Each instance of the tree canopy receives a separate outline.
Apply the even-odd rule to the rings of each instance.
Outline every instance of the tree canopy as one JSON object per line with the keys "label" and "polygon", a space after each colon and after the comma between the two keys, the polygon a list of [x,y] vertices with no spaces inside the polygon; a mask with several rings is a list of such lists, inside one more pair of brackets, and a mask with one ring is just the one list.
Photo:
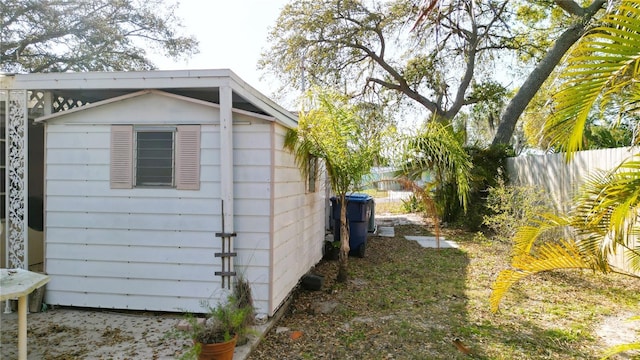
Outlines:
{"label": "tree canopy", "polygon": [[506,31],[504,25],[507,21],[506,3],[465,1],[459,1],[430,21],[437,21],[442,26],[410,31],[420,12],[420,8],[408,0],[384,1],[328,0],[295,0],[284,7],[269,37],[272,46],[263,56],[259,66],[273,73],[289,86],[299,89],[303,78],[310,82],[338,87],[351,94],[374,94],[387,98],[393,96],[403,99],[412,99],[440,119],[451,119],[465,105],[485,100],[491,95],[478,76],[474,81],[474,74],[478,71],[478,60],[488,60],[490,51],[502,47],[500,32]]}
{"label": "tree canopy", "polygon": [[[592,20],[605,4],[607,0],[599,0],[587,1],[584,7],[572,0],[538,0],[520,9],[533,9],[534,14],[539,13],[543,16],[524,17],[527,19],[535,19],[533,23],[546,24],[547,28],[557,25],[564,26],[564,31],[552,37],[555,41],[550,44],[546,53],[537,60],[534,67],[516,93],[511,99],[502,113],[498,127],[493,141],[493,145],[509,143],[513,134],[518,120],[544,83],[569,50],[589,28]],[[552,2],[556,5],[555,10],[560,9],[564,12],[561,20],[554,20],[552,14],[545,16],[545,8],[553,12]],[[541,33],[553,35],[554,32],[544,31]]]}
{"label": "tree canopy", "polygon": [[197,52],[198,43],[193,37],[180,35],[179,31],[181,24],[175,13],[177,5],[161,0],[103,0],[81,1],[43,0],[3,0],[0,4],[0,71],[17,72],[109,71],[154,69],[154,65],[148,58],[147,48],[174,58],[187,57]]}
{"label": "tree canopy", "polygon": [[492,116],[497,128],[493,143],[508,143],[515,129],[516,122],[534,95],[569,48],[584,32],[606,1],[602,0],[587,1],[585,6],[572,0],[539,0],[535,1],[505,0],[480,1],[466,0],[450,0],[418,2],[413,0],[374,1],[370,0],[292,0],[282,11],[268,38],[272,47],[264,52],[259,67],[279,78],[289,91],[298,90],[308,82],[335,86],[352,95],[374,95],[388,103],[418,105],[438,121],[450,122],[465,106],[480,104],[496,113],[496,104],[503,106],[505,90],[504,78],[508,77],[505,59],[520,59],[523,68],[533,69],[500,116]]}
{"label": "tree canopy", "polygon": [[371,133],[371,129],[361,125],[366,119],[360,116],[361,112],[358,106],[351,105],[346,96],[328,90],[315,90],[307,95],[305,109],[301,112],[297,129],[292,129],[288,132],[285,145],[295,153],[297,163],[301,171],[307,169],[309,160],[315,158],[322,159],[326,168],[332,190],[339,194],[344,194],[355,189],[363,175],[367,174],[379,150],[379,139],[376,135]]}

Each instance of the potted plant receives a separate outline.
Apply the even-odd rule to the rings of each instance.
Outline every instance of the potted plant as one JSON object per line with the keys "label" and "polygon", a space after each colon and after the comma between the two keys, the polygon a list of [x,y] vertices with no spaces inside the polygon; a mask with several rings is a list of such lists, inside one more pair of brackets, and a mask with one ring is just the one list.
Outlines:
{"label": "potted plant", "polygon": [[193,342],[191,349],[182,357],[183,359],[196,358],[200,360],[232,360],[236,344],[242,344],[246,342],[254,317],[254,309],[250,294],[250,288],[247,282],[240,279],[236,283],[233,294],[228,297],[226,302],[212,306],[208,303],[202,303],[205,310],[205,320],[198,319],[192,314],[186,315],[190,326],[187,330],[187,334]]}

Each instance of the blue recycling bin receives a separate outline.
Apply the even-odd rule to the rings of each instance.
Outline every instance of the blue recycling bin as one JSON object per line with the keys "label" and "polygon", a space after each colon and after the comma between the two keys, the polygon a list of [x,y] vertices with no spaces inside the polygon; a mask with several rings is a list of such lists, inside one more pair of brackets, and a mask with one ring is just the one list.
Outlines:
{"label": "blue recycling bin", "polygon": [[373,198],[374,197],[370,197],[369,203],[371,215],[370,214],[368,225],[368,229],[367,229],[369,233],[376,233],[377,229],[377,227],[375,219],[375,202]]}
{"label": "blue recycling bin", "polygon": [[[367,234],[370,227],[370,221],[373,211],[373,198],[366,194],[354,193],[346,196],[347,206],[347,220],[349,224],[349,239],[350,255],[355,255],[364,258],[366,246]],[[334,241],[340,241],[340,202],[338,198],[332,196],[331,200],[332,210],[332,217],[334,221]]]}

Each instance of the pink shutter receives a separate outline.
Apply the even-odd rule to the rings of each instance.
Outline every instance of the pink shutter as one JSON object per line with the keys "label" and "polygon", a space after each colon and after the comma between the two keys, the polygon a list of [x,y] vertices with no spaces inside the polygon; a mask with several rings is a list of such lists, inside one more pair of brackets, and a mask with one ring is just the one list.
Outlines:
{"label": "pink shutter", "polygon": [[130,125],[112,125],[111,130],[110,167],[110,187],[116,189],[128,189],[132,188],[133,168],[133,127]]}
{"label": "pink shutter", "polygon": [[184,190],[199,190],[200,186],[200,125],[184,125],[177,127],[176,144],[175,170],[176,182],[176,188]]}

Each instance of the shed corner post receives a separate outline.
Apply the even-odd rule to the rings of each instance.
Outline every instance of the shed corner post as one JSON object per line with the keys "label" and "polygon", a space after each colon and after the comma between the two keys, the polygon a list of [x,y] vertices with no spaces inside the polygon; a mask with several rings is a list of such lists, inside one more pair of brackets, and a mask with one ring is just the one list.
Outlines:
{"label": "shed corner post", "polygon": [[233,167],[234,163],[233,154],[233,131],[232,108],[232,90],[230,86],[222,86],[220,89],[220,147],[221,185],[221,198],[224,202],[225,231],[230,233],[234,232],[234,227],[233,216],[234,212]]}
{"label": "shed corner post", "polygon": [[[225,228],[223,233],[230,234],[234,234],[235,230],[234,223],[234,182],[233,169],[234,165],[233,152],[233,130],[232,105],[233,97],[231,85],[227,84],[219,87],[220,117],[220,180],[222,207],[222,220]],[[230,274],[235,271],[233,262],[234,258],[230,256],[222,259],[224,268],[225,266],[224,261],[228,262],[226,266]],[[234,253],[234,237],[229,235],[227,253]],[[228,276],[227,287],[231,289],[231,276]],[[223,277],[223,287],[225,284],[223,275]]]}

